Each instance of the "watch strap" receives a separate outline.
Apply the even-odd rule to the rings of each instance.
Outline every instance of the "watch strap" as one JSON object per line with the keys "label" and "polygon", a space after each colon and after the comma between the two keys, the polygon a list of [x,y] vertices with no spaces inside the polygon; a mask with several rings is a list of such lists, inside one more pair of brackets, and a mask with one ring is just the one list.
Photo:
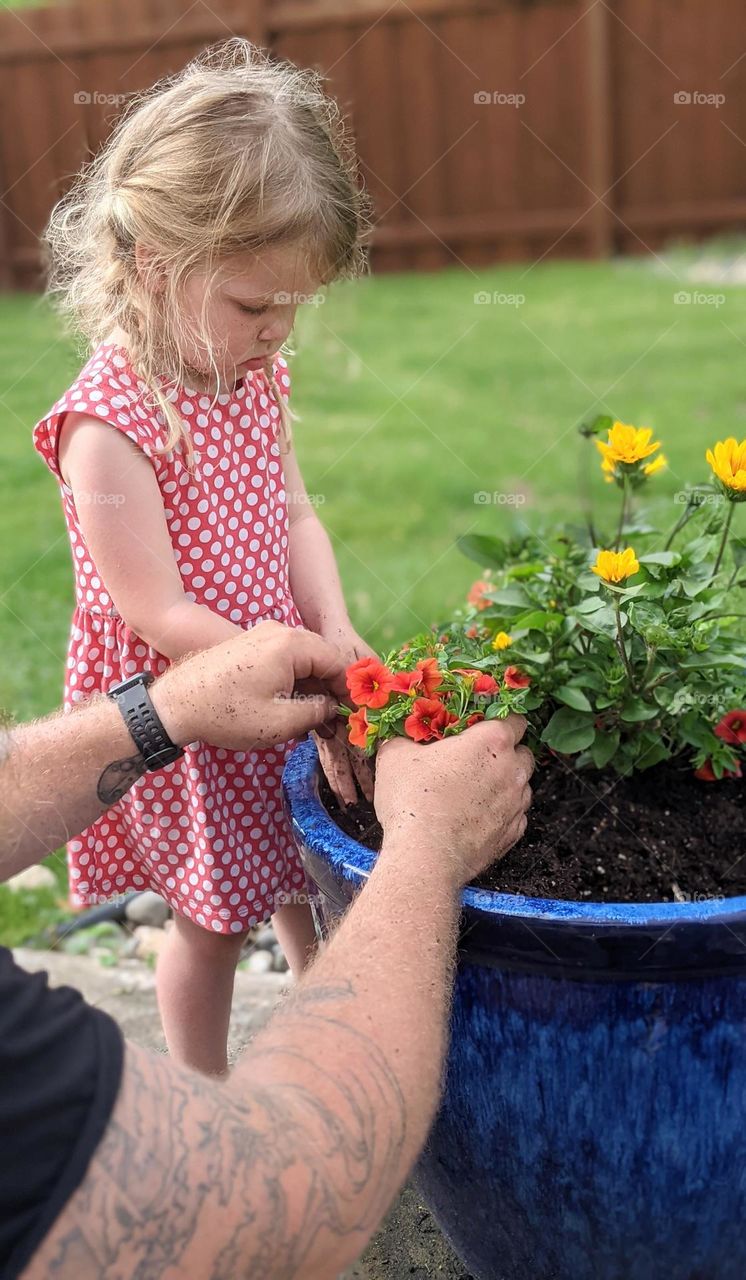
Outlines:
{"label": "watch strap", "polygon": [[153,683],[154,675],[145,671],[109,689],[108,696],[116,701],[135,745],[149,769],[154,770],[164,767],[183,755],[183,749],[174,744],[164,727],[149,695],[148,686]]}

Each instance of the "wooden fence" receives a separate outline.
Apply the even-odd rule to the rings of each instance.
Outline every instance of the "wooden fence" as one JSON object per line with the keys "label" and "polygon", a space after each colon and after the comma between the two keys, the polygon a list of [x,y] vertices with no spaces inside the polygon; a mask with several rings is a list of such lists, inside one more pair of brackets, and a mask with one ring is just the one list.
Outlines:
{"label": "wooden fence", "polygon": [[746,8],[741,0],[391,0],[78,0],[73,5],[0,12],[0,284],[36,288],[40,282],[38,241],[49,211],[81,163],[100,146],[125,96],[176,70],[205,45],[234,34],[247,37],[281,57],[321,69],[352,123],[365,178],[377,209],[371,259],[376,270],[433,269],[459,262],[473,266],[501,259],[654,250],[673,235],[699,236],[746,224]]}

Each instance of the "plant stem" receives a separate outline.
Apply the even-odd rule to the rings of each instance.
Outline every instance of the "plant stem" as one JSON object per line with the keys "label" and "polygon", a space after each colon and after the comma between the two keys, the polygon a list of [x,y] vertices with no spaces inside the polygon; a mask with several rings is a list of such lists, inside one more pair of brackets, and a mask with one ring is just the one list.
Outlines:
{"label": "plant stem", "polygon": [[687,507],[677,521],[670,533],[664,545],[664,550],[669,550],[675,537],[678,533],[691,519],[698,509],[697,507],[691,510]]}
{"label": "plant stem", "polygon": [[639,695],[644,692],[646,683],[652,669],[654,663],[656,652],[656,647],[653,646],[648,649],[648,660],[642,677],[639,686],[636,691]]}
{"label": "plant stem", "polygon": [[634,676],[624,641],[623,629],[620,608],[617,597],[615,595],[612,602],[616,618],[617,628],[618,642],[623,662],[630,684],[630,688],[634,693]]}
{"label": "plant stem", "polygon": [[723,534],[713,572],[711,581],[716,577],[722,561],[735,508],[735,503],[730,500],[728,514],[724,523]]}
{"label": "plant stem", "polygon": [[622,480],[623,495],[619,523],[615,543],[615,550],[618,551],[621,544],[622,537],[626,514],[628,488],[626,474]]}

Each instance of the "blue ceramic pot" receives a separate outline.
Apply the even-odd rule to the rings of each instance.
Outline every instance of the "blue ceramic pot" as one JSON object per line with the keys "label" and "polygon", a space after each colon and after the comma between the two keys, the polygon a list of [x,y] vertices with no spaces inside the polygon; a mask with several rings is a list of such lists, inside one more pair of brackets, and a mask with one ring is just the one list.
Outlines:
{"label": "blue ceramic pot", "polygon": [[[466,888],[463,894],[463,919],[446,1084],[442,1105],[417,1171],[417,1185],[464,1263],[481,1280],[745,1280],[746,1260],[746,897],[690,903],[616,904],[533,899]],[[318,757],[313,743],[303,743],[291,756],[285,771],[286,799],[309,878],[317,885],[327,920],[343,911],[370,871],[376,855],[339,831],[317,799]],[[734,834],[734,860],[746,852],[744,832]]]}

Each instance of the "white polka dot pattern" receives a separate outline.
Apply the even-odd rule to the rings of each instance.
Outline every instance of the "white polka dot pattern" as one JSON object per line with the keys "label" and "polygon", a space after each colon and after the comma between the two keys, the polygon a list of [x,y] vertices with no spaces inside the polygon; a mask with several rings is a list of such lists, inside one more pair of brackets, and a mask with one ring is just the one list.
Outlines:
{"label": "white polka dot pattern", "polygon": [[[164,428],[164,415],[142,407],[143,388],[121,347],[101,343],[70,388],[34,427],[34,444],[59,481],[74,563],[76,605],[71,628],[64,693],[66,709],[138,671],[165,671],[169,661],[137,636],[117,613],[86,547],[70,490],[60,475],[57,452],[60,423],[68,410],[92,414],[126,434],[151,461],[159,483],[174,551],[188,598],[206,605],[244,628],[270,617],[298,627],[303,624],[289,590],[287,503],[277,433],[279,413],[263,372],[248,375],[234,392],[212,399],[188,387],[169,389],[190,429],[197,461],[190,473],[180,452],[160,456],[157,450]],[[291,743],[271,751],[230,752],[195,742],[179,761],[138,781],[121,801],[67,846],[71,902],[76,906],[98,903],[130,890],[152,887],[181,914],[218,933],[238,933],[269,917],[278,895],[303,889],[305,880],[281,801],[281,773]],[[283,395],[289,396],[290,379],[286,361],[277,356],[274,373]]]}

